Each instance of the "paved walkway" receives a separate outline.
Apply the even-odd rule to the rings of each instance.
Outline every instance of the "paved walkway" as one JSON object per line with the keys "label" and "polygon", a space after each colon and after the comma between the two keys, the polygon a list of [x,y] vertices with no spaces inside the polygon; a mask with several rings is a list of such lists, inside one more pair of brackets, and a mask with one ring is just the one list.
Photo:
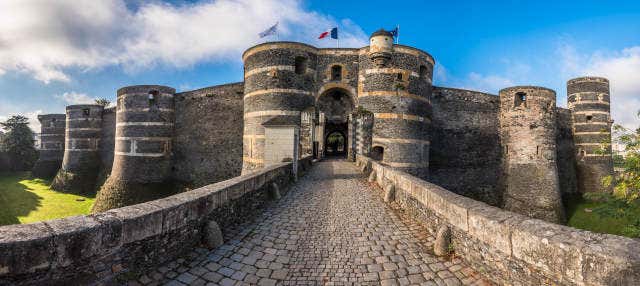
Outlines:
{"label": "paved walkway", "polygon": [[341,161],[325,161],[316,164],[280,201],[267,208],[262,215],[253,222],[226,233],[226,244],[213,251],[198,248],[187,258],[176,260],[138,279],[139,284],[196,285],[476,285],[485,283],[478,274],[459,259],[437,258],[432,255],[432,239],[419,225],[400,215],[383,203],[378,192],[374,192],[352,163]]}

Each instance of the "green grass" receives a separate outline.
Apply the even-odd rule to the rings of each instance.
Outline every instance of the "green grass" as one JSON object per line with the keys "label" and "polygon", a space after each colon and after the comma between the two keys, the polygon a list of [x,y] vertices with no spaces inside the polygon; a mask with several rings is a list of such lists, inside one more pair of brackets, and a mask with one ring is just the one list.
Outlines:
{"label": "green grass", "polygon": [[0,173],[0,225],[17,224],[29,223],[89,213],[95,200],[93,196],[90,197],[58,192],[49,189],[50,181],[31,177],[29,172],[21,172],[19,173]]}
{"label": "green grass", "polygon": [[588,212],[588,210],[592,210],[597,207],[602,205],[604,203],[581,198],[571,199],[567,206],[568,225],[572,227],[600,233],[606,233],[624,236],[634,236],[624,229],[633,223],[634,218],[640,218],[640,207],[636,207],[631,210],[631,215],[624,216],[619,218],[609,217],[602,217],[595,212]]}

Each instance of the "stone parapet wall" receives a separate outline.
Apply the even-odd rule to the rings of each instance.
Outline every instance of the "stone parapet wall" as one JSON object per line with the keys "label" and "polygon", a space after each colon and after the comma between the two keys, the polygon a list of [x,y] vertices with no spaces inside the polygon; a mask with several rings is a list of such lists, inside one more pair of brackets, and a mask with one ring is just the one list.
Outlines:
{"label": "stone parapet wall", "polygon": [[[0,226],[0,285],[63,285],[78,285],[108,283],[117,283],[119,277],[129,276],[158,266],[189,251],[201,243],[204,226],[211,220],[216,221],[224,231],[232,225],[246,221],[269,200],[269,189],[273,181],[282,187],[290,182],[292,162],[272,166],[244,175],[187,192],[154,201],[120,208],[101,213],[23,225]],[[308,167],[312,159],[308,156],[300,160],[300,166]]]}
{"label": "stone parapet wall", "polygon": [[456,254],[465,259],[477,269],[482,269],[484,276],[491,279],[497,284],[512,285],[638,285],[640,281],[640,241],[608,234],[599,234],[550,223],[492,207],[484,203],[461,196],[440,187],[398,170],[385,166],[366,157],[358,154],[355,163],[376,172],[376,180],[379,185],[394,184],[396,192],[395,197],[398,204],[406,211],[422,222],[433,235],[441,225],[449,226],[452,232],[452,247]]}

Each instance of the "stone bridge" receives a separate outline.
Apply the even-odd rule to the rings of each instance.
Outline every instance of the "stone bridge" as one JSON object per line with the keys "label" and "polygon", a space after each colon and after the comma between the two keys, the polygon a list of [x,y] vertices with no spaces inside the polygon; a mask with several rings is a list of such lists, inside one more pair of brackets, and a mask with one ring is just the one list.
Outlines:
{"label": "stone bridge", "polygon": [[[583,231],[534,219],[499,209],[459,195],[358,154],[355,162],[329,160],[312,164],[308,156],[296,164],[289,162],[270,166],[249,174],[162,199],[96,214],[30,224],[0,227],[0,285],[321,285],[475,285],[492,284],[515,285],[640,285],[640,242],[632,239]],[[444,246],[449,255],[434,256],[435,235],[441,238],[441,233],[450,233],[451,242]],[[220,229],[224,237],[223,242],[212,246]],[[298,165],[299,179],[291,170]]]}
{"label": "stone bridge", "polygon": [[283,199],[272,205],[254,220],[225,233],[225,244],[213,250],[197,249],[188,256],[168,263],[148,273],[137,280],[140,285],[155,283],[175,285],[204,285],[208,283],[223,285],[341,285],[418,285],[477,285],[483,278],[458,258],[438,258],[433,255],[432,246],[433,237],[427,235],[420,225],[398,213],[384,203],[353,163],[333,160],[319,163],[295,185]]}

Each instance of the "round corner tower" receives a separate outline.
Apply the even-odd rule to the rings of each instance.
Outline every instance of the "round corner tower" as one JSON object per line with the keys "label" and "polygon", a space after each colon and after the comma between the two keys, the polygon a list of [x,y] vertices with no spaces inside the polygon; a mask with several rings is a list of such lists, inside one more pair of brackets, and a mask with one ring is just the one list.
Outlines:
{"label": "round corner tower", "polygon": [[154,85],[140,85],[121,88],[117,92],[116,123],[114,160],[110,176],[102,187],[95,204],[93,211],[98,212],[114,208],[143,202],[163,197],[172,192],[171,185],[168,181],[170,179],[173,131],[175,118],[174,109],[174,99],[175,89],[170,87]]}
{"label": "round corner tower", "polygon": [[65,124],[66,114],[45,114],[43,115],[38,115],[38,119],[41,125],[41,131],[40,135],[41,141],[39,153],[39,157],[33,168],[32,173],[34,176],[44,178],[50,178],[56,175],[56,172],[60,169],[64,157],[65,135]]}
{"label": "round corner tower", "polygon": [[578,190],[582,193],[610,191],[610,189],[605,188],[602,183],[603,178],[614,175],[611,145],[611,128],[612,122],[610,112],[610,91],[609,82],[606,78],[598,77],[582,77],[568,80],[567,93],[568,107],[572,112],[572,119],[577,165]]}
{"label": "round corner tower", "polygon": [[100,164],[99,149],[102,127],[102,121],[103,105],[71,105],[66,107],[65,142],[64,156],[61,169],[58,172],[52,184],[52,188],[59,191],[68,191],[78,193],[91,193],[95,191],[96,178]]}
{"label": "round corner tower", "polygon": [[557,168],[556,139],[556,93],[552,90],[542,87],[522,86],[503,89],[499,92],[500,100],[500,135],[503,148],[504,178],[503,178],[505,190],[503,196],[504,208],[511,211],[527,215],[531,217],[557,223],[564,223],[564,210],[562,204]]}
{"label": "round corner tower", "polygon": [[359,66],[358,98],[360,107],[373,114],[371,156],[389,166],[402,170],[419,177],[426,178],[428,174],[429,154],[430,141],[428,131],[431,120],[431,96],[434,61],[433,57],[425,52],[414,48],[393,44],[393,35],[389,32],[382,29],[373,33],[370,38],[370,46],[360,53]]}
{"label": "round corner tower", "polygon": [[314,106],[316,85],[317,48],[305,44],[289,42],[277,42],[260,44],[249,49],[243,54],[245,87],[244,102],[243,157],[243,173],[263,167],[268,164],[265,155],[265,128],[263,124],[270,122],[282,125],[300,126],[301,114],[305,109]]}

